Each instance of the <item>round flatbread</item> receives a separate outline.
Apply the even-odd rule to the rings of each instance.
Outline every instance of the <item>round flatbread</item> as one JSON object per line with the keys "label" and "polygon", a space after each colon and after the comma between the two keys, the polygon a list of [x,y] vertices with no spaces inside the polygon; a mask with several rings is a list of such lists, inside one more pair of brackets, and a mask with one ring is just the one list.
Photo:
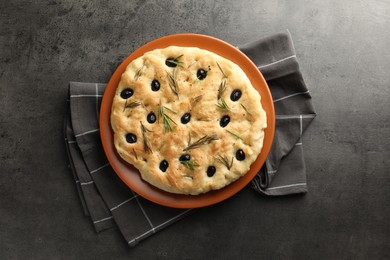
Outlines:
{"label": "round flatbread", "polygon": [[114,142],[117,152],[123,159],[137,168],[145,181],[167,192],[196,195],[225,187],[247,173],[251,165],[261,152],[266,124],[266,115],[261,105],[259,93],[255,90],[247,76],[238,65],[212,52],[198,48],[172,46],[162,49],[157,49],[147,53],[131,62],[122,76],[112,103],[111,123],[114,134]]}

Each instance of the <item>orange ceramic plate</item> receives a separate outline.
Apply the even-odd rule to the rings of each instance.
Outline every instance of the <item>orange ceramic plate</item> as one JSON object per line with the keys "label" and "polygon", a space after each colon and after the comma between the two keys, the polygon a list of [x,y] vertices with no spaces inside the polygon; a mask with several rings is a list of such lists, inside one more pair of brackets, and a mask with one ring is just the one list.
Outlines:
{"label": "orange ceramic plate", "polygon": [[[275,122],[275,116],[272,98],[267,84],[262,75],[250,59],[235,47],[221,40],[206,35],[190,34],[176,34],[163,37],[150,42],[142,46],[125,59],[116,70],[109,81],[102,100],[100,118],[100,130],[103,147],[110,163],[117,174],[126,185],[141,196],[149,200],[161,205],[178,208],[195,208],[207,206],[220,202],[234,195],[248,184],[256,174],[264,163],[271,147],[274,134]],[[181,195],[166,192],[155,187],[142,180],[138,170],[124,161],[117,153],[113,141],[113,132],[111,128],[110,117],[112,101],[114,95],[122,74],[130,62],[144,54],[145,52],[160,48],[164,48],[173,45],[187,47],[197,47],[208,50],[228,59],[240,66],[245,72],[253,85],[261,95],[261,103],[267,115],[267,126],[262,150],[256,161],[252,164],[249,172],[238,180],[222,189],[210,192],[200,195]]]}

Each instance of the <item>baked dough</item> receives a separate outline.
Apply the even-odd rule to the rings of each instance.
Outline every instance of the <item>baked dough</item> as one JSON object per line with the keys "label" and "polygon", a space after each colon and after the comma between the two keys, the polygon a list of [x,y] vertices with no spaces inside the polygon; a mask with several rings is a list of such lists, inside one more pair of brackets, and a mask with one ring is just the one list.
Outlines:
{"label": "baked dough", "polygon": [[145,181],[167,192],[196,195],[225,187],[247,173],[252,163],[256,160],[263,146],[264,130],[266,126],[266,114],[261,105],[259,93],[255,90],[247,76],[238,65],[212,52],[198,48],[171,46],[166,48],[153,50],[134,60],[127,67],[121,78],[112,103],[111,123],[114,134],[114,144],[119,155],[127,162],[135,166]]}

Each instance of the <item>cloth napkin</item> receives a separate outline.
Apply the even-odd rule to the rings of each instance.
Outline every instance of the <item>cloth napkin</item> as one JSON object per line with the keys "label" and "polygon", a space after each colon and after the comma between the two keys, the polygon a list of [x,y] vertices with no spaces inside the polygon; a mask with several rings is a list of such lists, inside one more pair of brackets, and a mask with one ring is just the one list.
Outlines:
{"label": "cloth napkin", "polygon": [[[68,111],[64,121],[64,135],[69,159],[69,163],[85,215],[90,217],[97,232],[117,226],[129,245],[134,246],[144,239],[191,213],[195,209],[177,209],[161,206],[144,199],[126,186],[117,176],[108,162],[101,144],[98,124],[100,104],[106,85],[98,83],[92,83],[70,82],[69,89]],[[283,195],[307,192],[306,174],[301,137],[305,130],[316,115],[311,102],[311,97],[300,72],[299,67],[290,33],[286,31],[237,47],[243,52],[256,64],[267,81],[273,97],[276,115],[276,123],[275,136],[271,150],[265,164],[250,184],[253,189],[265,195]]]}
{"label": "cloth napkin", "polygon": [[270,89],[273,99],[276,117],[276,121],[275,134],[271,150],[262,169],[255,177],[251,183],[253,188],[257,191],[269,195],[283,195],[307,192],[306,173],[301,137],[316,115],[312,103],[310,94],[303,79],[299,66],[290,32],[285,32],[274,35],[240,46],[239,49],[249,57],[257,66],[266,80]]}

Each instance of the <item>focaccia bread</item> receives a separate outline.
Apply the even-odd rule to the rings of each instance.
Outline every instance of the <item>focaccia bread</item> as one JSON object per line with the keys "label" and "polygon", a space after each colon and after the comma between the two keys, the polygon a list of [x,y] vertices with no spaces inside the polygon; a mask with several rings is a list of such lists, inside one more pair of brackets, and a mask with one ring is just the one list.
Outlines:
{"label": "focaccia bread", "polygon": [[199,48],[170,46],[166,48],[153,50],[136,59],[129,64],[122,76],[112,103],[111,123],[114,134],[114,142],[117,152],[123,159],[137,168],[145,181],[167,192],[196,195],[225,187],[247,173],[252,163],[256,160],[263,146],[264,130],[266,126],[266,115],[261,105],[259,93],[255,90],[247,76],[238,65],[214,53]]}

